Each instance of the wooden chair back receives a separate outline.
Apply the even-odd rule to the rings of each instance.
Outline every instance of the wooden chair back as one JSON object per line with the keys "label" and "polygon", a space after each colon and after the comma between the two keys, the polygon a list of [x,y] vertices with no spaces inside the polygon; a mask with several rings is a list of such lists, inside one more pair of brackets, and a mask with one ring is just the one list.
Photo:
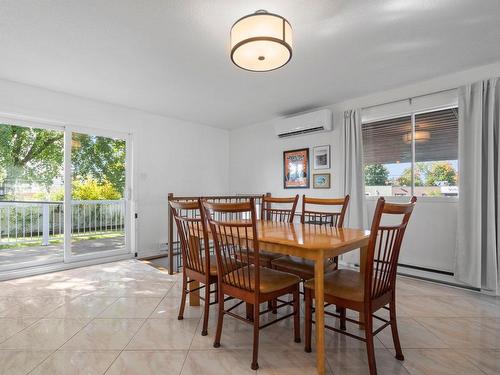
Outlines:
{"label": "wooden chair back", "polygon": [[[261,208],[261,220],[267,220],[281,222],[293,222],[298,201],[299,197],[298,194],[294,197],[290,197],[282,198],[263,195],[262,199]],[[277,207],[272,205],[276,205],[280,205]]]}
{"label": "wooden chair back", "polygon": [[[367,266],[365,276],[365,290],[370,292],[365,293],[365,298],[373,300],[395,291],[395,286],[397,267],[400,250],[406,228],[415,205],[417,199],[414,195],[410,202],[405,204],[400,204],[386,203],[384,198],[379,198],[377,203],[371,228],[371,235],[368,247],[367,257]],[[397,215],[401,216],[401,220],[397,220],[396,224],[381,224],[382,218],[388,216]]]}
{"label": "wooden chair back", "polygon": [[[330,226],[339,228],[343,227],[344,220],[350,197],[348,194],[343,198],[331,199],[307,197],[303,194],[302,205],[301,223]],[[340,208],[333,212],[319,211],[312,209],[308,209],[308,205],[317,206],[335,206]]]}
{"label": "wooden chair back", "polygon": [[210,254],[209,243],[205,228],[205,222],[203,213],[201,209],[201,204],[199,200],[193,201],[171,201],[170,205],[177,228],[183,262],[182,263],[184,267],[202,274],[209,274],[210,266]]}
{"label": "wooden chair back", "polygon": [[[233,287],[247,291],[254,291],[252,284],[258,294],[260,282],[259,261],[259,250],[256,225],[256,215],[254,199],[250,198],[248,202],[238,203],[215,203],[202,201],[204,212],[207,219],[214,242],[219,280],[220,282]],[[228,274],[223,270],[236,270]]]}

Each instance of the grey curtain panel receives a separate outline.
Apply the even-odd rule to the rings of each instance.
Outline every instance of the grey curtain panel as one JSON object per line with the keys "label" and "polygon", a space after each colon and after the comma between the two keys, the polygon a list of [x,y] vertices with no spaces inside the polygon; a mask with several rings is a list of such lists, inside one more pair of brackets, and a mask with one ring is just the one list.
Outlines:
{"label": "grey curtain panel", "polygon": [[499,155],[500,113],[500,79],[494,78],[462,87],[459,91],[459,192],[457,245],[455,269],[455,276],[458,280],[474,287],[500,294],[500,221],[498,217],[500,200],[500,159]]}
{"label": "grey curtain panel", "polygon": [[[363,145],[361,119],[361,110],[357,109],[344,111],[343,122],[341,127],[340,138],[341,155],[345,155],[344,162],[340,176],[340,187],[344,194],[350,194],[350,200],[346,218],[345,226],[357,228],[367,228],[366,217],[366,209],[364,179],[363,156]],[[343,260],[347,262],[357,262],[360,256],[354,253],[343,256]]]}

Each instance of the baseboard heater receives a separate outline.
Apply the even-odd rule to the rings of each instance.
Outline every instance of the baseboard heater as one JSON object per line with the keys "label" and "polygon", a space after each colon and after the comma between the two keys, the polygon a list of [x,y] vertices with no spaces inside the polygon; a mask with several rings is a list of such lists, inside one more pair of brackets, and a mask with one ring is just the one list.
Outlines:
{"label": "baseboard heater", "polygon": [[412,269],[428,272],[433,273],[445,275],[450,276],[454,276],[454,273],[449,271],[438,270],[430,268],[420,266],[410,265],[406,264],[398,263],[398,267],[402,267]]}
{"label": "baseboard heater", "polygon": [[[397,274],[403,276],[417,279],[441,284],[454,287],[458,287],[464,289],[475,291],[480,291],[480,289],[472,287],[445,279],[448,278],[446,277],[453,278],[454,274],[453,272],[440,270],[424,267],[405,264],[398,263],[398,270]],[[410,269],[411,270],[419,271],[427,273],[427,275],[423,274],[419,274],[411,273]],[[446,278],[444,279],[437,277],[433,279],[432,274],[444,276]],[[359,268],[359,264],[355,263],[354,266]],[[409,270],[406,272],[404,271],[404,267]]]}

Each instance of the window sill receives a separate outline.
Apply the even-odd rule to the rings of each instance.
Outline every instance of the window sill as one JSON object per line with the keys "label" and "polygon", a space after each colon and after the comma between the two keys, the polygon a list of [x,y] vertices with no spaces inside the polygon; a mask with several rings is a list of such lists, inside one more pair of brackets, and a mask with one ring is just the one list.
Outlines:
{"label": "window sill", "polygon": [[[459,197],[417,197],[417,202],[434,203],[458,203]],[[387,202],[391,202],[398,203],[408,202],[411,196],[384,196]],[[376,201],[381,196],[366,196],[366,201]]]}

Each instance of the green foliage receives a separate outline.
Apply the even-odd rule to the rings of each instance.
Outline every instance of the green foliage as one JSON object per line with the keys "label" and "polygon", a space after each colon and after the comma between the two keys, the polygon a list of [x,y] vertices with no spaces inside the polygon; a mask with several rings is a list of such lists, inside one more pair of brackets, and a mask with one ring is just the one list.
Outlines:
{"label": "green foliage", "polygon": [[57,188],[57,189],[49,191],[40,191],[34,194],[32,198],[35,200],[40,201],[63,201],[64,199],[64,188]]}
{"label": "green foliage", "polygon": [[[37,193],[35,199],[63,200],[63,191],[50,191],[55,179],[63,176],[64,144],[64,132],[24,127],[5,124],[0,124],[0,183],[4,183],[8,190],[22,183],[31,184],[38,184],[45,187],[46,191]],[[94,199],[114,199],[123,197],[125,185],[125,166],[126,144],[124,140],[120,140],[83,134],[73,133],[72,156],[73,180],[74,188],[80,189],[79,195],[110,197]],[[6,194],[12,193],[11,189]]]}
{"label": "green foliage", "polygon": [[100,182],[93,178],[89,177],[82,181],[78,180],[74,180],[73,183],[72,198],[75,200],[113,200],[120,199],[122,196],[121,192],[118,191],[113,184],[106,180]]}
{"label": "green foliage", "polygon": [[[89,176],[86,180],[73,180],[72,191],[72,199],[77,200],[114,200],[123,198],[121,194],[108,180],[101,183]],[[32,197],[36,200],[64,201],[64,188],[59,188],[50,192],[38,192]]]}
{"label": "green foliage", "polygon": [[0,178],[8,185],[12,186],[19,182],[36,183],[47,187],[51,186],[55,177],[61,174],[63,159],[63,133],[59,131],[55,131],[0,124]]}
{"label": "green foliage", "polygon": [[380,164],[373,164],[365,166],[364,170],[365,178],[365,185],[370,186],[375,186],[386,185],[388,181],[389,175],[389,171],[384,165]]}
{"label": "green foliage", "polygon": [[456,172],[451,163],[447,162],[434,162],[429,165],[425,180],[425,184],[428,186],[436,186],[440,182],[445,182],[451,185],[456,185],[457,180],[457,176]]}
{"label": "green foliage", "polygon": [[[412,171],[411,167],[405,169],[397,180],[399,186],[411,186],[412,182]],[[414,177],[414,186],[423,186],[423,175],[425,174],[425,170],[423,165],[421,163],[417,163],[416,165]]]}
{"label": "green foliage", "polygon": [[411,186],[412,180],[412,169],[410,168],[406,168],[402,173],[400,177],[397,180],[397,184],[398,182],[399,186]]}
{"label": "green foliage", "polygon": [[73,133],[72,153],[73,175],[84,179],[90,176],[98,182],[102,184],[109,182],[122,196],[125,188],[125,166],[126,144],[124,140],[117,140],[104,137],[93,136],[85,134]]}

